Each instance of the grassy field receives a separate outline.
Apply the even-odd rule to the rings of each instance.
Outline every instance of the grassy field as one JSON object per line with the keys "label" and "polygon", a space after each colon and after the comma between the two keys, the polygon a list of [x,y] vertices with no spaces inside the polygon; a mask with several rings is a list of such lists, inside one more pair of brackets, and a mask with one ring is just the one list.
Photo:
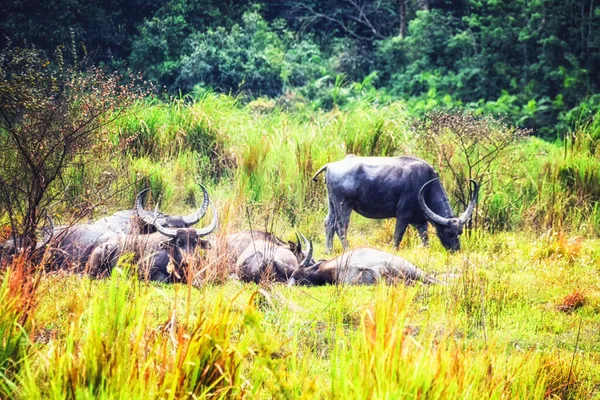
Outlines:
{"label": "grassy field", "polygon": [[[89,194],[91,202],[101,202],[93,217],[130,206],[137,190],[148,184],[164,212],[183,212],[192,208],[199,193],[196,180],[206,183],[221,215],[215,244],[200,267],[208,271],[203,287],[149,284],[132,279],[126,258],[106,281],[61,272],[29,275],[19,260],[4,270],[0,284],[0,380],[0,398],[203,398],[207,397],[306,398],[473,398],[600,398],[600,209],[600,169],[589,127],[577,129],[568,145],[524,138],[507,148],[485,174],[475,226],[462,237],[463,251],[449,255],[434,236],[428,248],[422,247],[414,229],[409,228],[398,254],[445,281],[438,286],[292,287],[271,283],[245,284],[227,279],[227,266],[221,260],[226,234],[253,227],[272,226],[277,234],[290,240],[298,229],[314,240],[318,259],[324,250],[325,187],[322,180],[311,182],[312,174],[323,164],[343,157],[347,153],[378,155],[412,154],[426,158],[438,168],[453,202],[460,188],[431,148],[425,148],[400,102],[384,107],[362,104],[335,111],[286,110],[261,100],[242,107],[231,97],[208,95],[202,98],[141,104],[127,117],[105,132],[94,166],[70,170],[74,198],[91,185],[102,185],[102,191]],[[349,234],[350,246],[368,245],[394,252],[390,247],[394,221],[372,221],[353,214]],[[67,221],[73,210],[65,205],[57,205],[56,218]],[[459,151],[453,165],[462,166]]]}

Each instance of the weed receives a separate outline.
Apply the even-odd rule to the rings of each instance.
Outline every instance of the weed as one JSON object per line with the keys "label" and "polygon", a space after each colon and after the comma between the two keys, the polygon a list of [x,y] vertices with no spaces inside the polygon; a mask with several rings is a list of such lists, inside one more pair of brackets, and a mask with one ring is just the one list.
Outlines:
{"label": "weed", "polygon": [[570,293],[563,298],[556,306],[558,310],[566,313],[570,313],[574,311],[583,306],[586,302],[586,297],[585,290],[575,290],[574,292]]}

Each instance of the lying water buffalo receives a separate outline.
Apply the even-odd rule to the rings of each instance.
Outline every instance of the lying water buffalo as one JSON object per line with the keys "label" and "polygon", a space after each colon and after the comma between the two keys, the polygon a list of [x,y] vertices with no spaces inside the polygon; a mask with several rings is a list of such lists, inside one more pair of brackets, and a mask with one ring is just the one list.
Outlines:
{"label": "lying water buffalo", "polygon": [[348,248],[347,231],[352,209],[364,217],[377,219],[396,218],[394,237],[394,247],[398,247],[409,223],[417,228],[424,244],[428,245],[427,226],[428,221],[434,224],[439,238],[445,248],[454,251],[461,249],[458,235],[462,234],[464,226],[471,216],[477,201],[479,185],[473,181],[472,197],[466,211],[458,217],[454,217],[446,194],[433,167],[423,160],[413,157],[361,157],[349,155],[342,160],[326,164],[312,178],[316,179],[325,170],[329,209],[325,223],[326,237],[326,251],[331,253],[334,231],[338,235],[344,248]]}
{"label": "lying water buffalo", "polygon": [[[135,260],[142,266],[148,279],[165,281],[183,279],[183,269],[197,247],[209,247],[208,242],[202,239],[216,228],[218,219],[216,211],[205,188],[201,185],[204,195],[204,201],[199,210],[191,215],[204,216],[210,203],[213,210],[213,220],[210,226],[200,229],[184,227],[172,228],[162,225],[164,215],[143,210],[141,198],[144,192],[137,196],[135,214],[143,224],[151,225],[156,232],[149,234],[130,233],[135,221],[120,221],[112,216],[92,224],[83,224],[61,228],[56,236],[59,237],[53,257],[53,265],[60,266],[69,265],[87,270],[92,275],[99,276],[112,268],[123,253],[132,252],[135,256]],[[179,220],[183,226],[187,222]]]}
{"label": "lying water buffalo", "polygon": [[87,268],[90,274],[98,276],[110,271],[116,264],[121,255],[128,253],[132,253],[138,265],[141,276],[150,280],[165,282],[187,282],[187,267],[195,261],[196,248],[210,248],[209,242],[201,238],[216,230],[218,218],[216,210],[211,200],[207,199],[212,208],[213,218],[209,226],[201,229],[189,228],[169,228],[162,226],[160,222],[148,215],[139,214],[139,217],[147,223],[152,223],[158,232],[145,235],[129,235],[119,234],[111,237],[96,246],[91,253],[88,262]]}
{"label": "lying water buffalo", "polygon": [[231,263],[235,265],[235,271],[241,280],[259,282],[265,274],[269,274],[275,281],[286,282],[291,276],[293,272],[301,266],[305,267],[314,263],[312,256],[313,251],[312,242],[308,241],[300,232],[307,251],[303,250],[300,239],[297,234],[297,242],[285,242],[271,233],[260,231],[246,231],[228,236],[228,250]]}
{"label": "lying water buffalo", "polygon": [[336,258],[326,261],[320,261],[307,268],[297,268],[288,282],[290,286],[295,284],[312,285],[339,284],[375,284],[383,280],[389,283],[394,283],[401,280],[406,282],[421,281],[427,284],[437,283],[437,280],[401,257],[372,248],[359,248],[348,251]]}
{"label": "lying water buffalo", "polygon": [[[53,220],[45,213],[46,225],[41,229],[42,239],[37,242],[35,248],[31,254],[34,260],[39,260],[43,254],[48,244],[49,244],[53,237],[55,228]],[[15,239],[9,239],[1,243],[0,244],[0,262],[4,259],[9,259],[16,254],[23,252],[23,239],[18,237]]]}

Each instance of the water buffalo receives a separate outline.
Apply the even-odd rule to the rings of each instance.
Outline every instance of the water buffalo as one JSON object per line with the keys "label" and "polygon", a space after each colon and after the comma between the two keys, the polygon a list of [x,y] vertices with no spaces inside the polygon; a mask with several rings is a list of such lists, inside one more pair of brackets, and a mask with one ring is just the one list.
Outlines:
{"label": "water buffalo", "polygon": [[139,267],[140,275],[152,281],[171,282],[186,282],[188,272],[187,268],[195,259],[195,253],[197,248],[205,249],[210,248],[209,242],[201,238],[216,230],[218,218],[216,210],[211,200],[207,199],[212,209],[213,217],[211,224],[207,227],[201,229],[189,228],[169,228],[162,226],[160,222],[148,215],[139,215],[139,217],[147,223],[152,223],[157,232],[150,234],[125,235],[121,234],[115,235],[95,246],[89,257],[87,268],[91,275],[99,276],[109,271],[115,266],[121,255],[128,253],[132,253]]}
{"label": "water buffalo", "polygon": [[[143,211],[141,198],[145,191],[140,193],[136,198],[135,219],[140,219],[142,226],[150,224],[155,232],[150,234],[130,233],[137,222],[132,219],[125,221],[112,216],[92,224],[83,224],[61,228],[55,236],[59,237],[52,259],[53,266],[73,265],[80,270],[85,270],[96,277],[113,268],[122,253],[131,252],[135,255],[135,260],[146,270],[145,274],[150,280],[173,281],[183,277],[183,269],[189,260],[196,247],[207,248],[210,244],[201,238],[209,234],[216,228],[218,219],[216,211],[205,188],[201,185],[204,195],[204,200],[200,209],[193,214],[193,220],[204,215],[210,203],[213,210],[213,219],[211,225],[206,228],[200,229],[185,227],[175,228],[163,226],[162,222],[171,223],[164,218],[164,214]],[[180,223],[184,225],[189,222],[181,218]]]}
{"label": "water buffalo", "polygon": [[394,247],[398,247],[409,223],[417,228],[424,244],[428,245],[427,225],[428,221],[435,225],[438,237],[445,248],[454,251],[460,250],[460,242],[458,237],[463,231],[464,226],[471,216],[477,201],[479,185],[473,181],[472,197],[466,211],[458,217],[454,217],[447,195],[433,167],[423,160],[410,156],[390,157],[360,157],[350,154],[342,160],[326,164],[313,177],[314,181],[325,170],[329,209],[325,222],[326,240],[326,252],[331,252],[335,231],[340,239],[344,248],[349,246],[346,238],[350,215],[353,210],[365,217],[375,219],[396,218],[394,237]]}
{"label": "water buffalo", "polygon": [[409,282],[420,281],[426,284],[437,283],[437,280],[418,268],[408,261],[398,256],[372,248],[359,248],[348,251],[336,258],[326,261],[322,260],[307,268],[297,268],[288,282],[290,286],[295,284],[312,285],[339,284],[375,284],[383,280],[389,283],[400,281]]}
{"label": "water buffalo", "polygon": [[258,282],[267,274],[276,281],[283,282],[288,281],[294,271],[301,266],[305,267],[313,263],[312,255],[313,251],[312,242],[309,241],[300,233],[306,247],[304,252],[298,233],[296,242],[285,242],[273,234],[262,231],[246,231],[228,236],[228,249],[230,261],[235,267],[236,273],[241,280]]}

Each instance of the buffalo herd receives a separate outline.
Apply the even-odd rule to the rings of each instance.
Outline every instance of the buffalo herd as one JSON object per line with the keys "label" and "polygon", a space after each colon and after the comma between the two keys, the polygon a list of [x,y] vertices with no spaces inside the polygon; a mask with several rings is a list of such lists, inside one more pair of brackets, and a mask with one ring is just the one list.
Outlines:
{"label": "buffalo herd", "polygon": [[[432,223],[443,246],[450,251],[460,250],[459,238],[476,205],[479,187],[474,181],[470,201],[466,211],[458,217],[454,216],[446,193],[433,167],[421,159],[410,157],[361,157],[349,155],[342,160],[328,163],[316,172],[312,180],[325,171],[329,210],[325,221],[326,253],[332,250],[334,232],[340,237],[344,250],[341,256],[328,260],[314,261],[312,240],[297,232],[295,241],[285,241],[269,232],[252,230],[231,234],[226,237],[226,259],[230,275],[247,282],[270,280],[296,285],[353,284],[374,284],[381,281],[410,283],[416,280],[430,285],[439,281],[399,256],[369,247],[348,249],[347,230],[352,210],[372,219],[395,218],[394,247],[398,247],[408,225],[416,226],[424,244],[428,245],[427,228]],[[54,226],[49,218],[38,247],[47,247],[43,262],[53,268],[68,268],[97,277],[107,276],[125,255],[137,265],[140,278],[163,282],[200,284],[201,280],[190,267],[196,265],[207,251],[217,251],[207,236],[216,231],[218,224],[218,213],[205,187],[200,185],[203,195],[203,203],[195,212],[184,216],[165,215],[158,210],[148,211],[143,206],[147,190],[140,192],[136,198],[133,210],[120,211],[92,223],[63,226]],[[0,256],[18,252],[19,240],[0,243]],[[205,217],[210,208],[210,223],[201,228],[193,227]]]}

